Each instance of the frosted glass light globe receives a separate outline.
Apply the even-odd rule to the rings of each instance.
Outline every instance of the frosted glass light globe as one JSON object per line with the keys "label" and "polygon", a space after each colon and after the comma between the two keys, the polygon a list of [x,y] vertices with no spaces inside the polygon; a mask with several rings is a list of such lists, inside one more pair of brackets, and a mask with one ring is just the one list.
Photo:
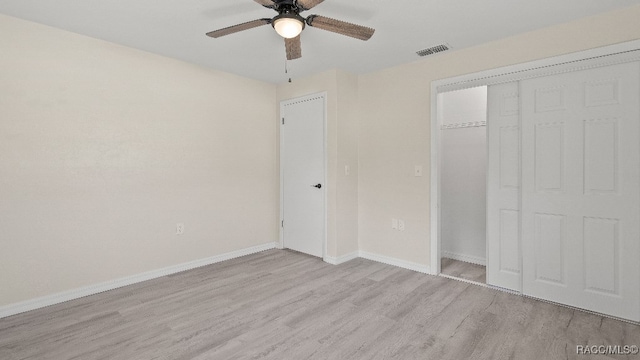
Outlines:
{"label": "frosted glass light globe", "polygon": [[302,32],[303,28],[303,23],[299,20],[294,18],[284,17],[275,20],[273,26],[275,30],[278,34],[284,38],[289,38],[287,39],[293,38],[297,36]]}

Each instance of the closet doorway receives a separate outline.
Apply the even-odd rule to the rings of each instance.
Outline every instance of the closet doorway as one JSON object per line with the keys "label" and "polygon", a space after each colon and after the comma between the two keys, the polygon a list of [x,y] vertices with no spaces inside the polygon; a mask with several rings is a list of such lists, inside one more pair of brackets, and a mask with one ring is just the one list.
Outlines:
{"label": "closet doorway", "polygon": [[[459,256],[449,242],[452,222],[472,217],[467,211],[476,205],[468,201],[465,208],[448,197],[457,182],[463,184],[461,192],[470,189],[471,165],[458,162],[455,172],[464,180],[452,179],[449,167],[455,163],[454,153],[473,142],[451,141],[450,131],[474,127],[474,122],[447,121],[447,97],[461,94],[461,90],[486,86],[487,117],[485,158],[486,166],[485,223],[486,285],[533,297],[635,322],[640,322],[640,263],[636,260],[640,255],[640,93],[640,40],[508,67],[432,82],[431,253],[432,274],[447,274],[448,258]],[[452,231],[459,232],[470,225],[468,219]],[[466,153],[467,159],[478,159],[474,154]],[[447,150],[456,143],[459,149]]]}
{"label": "closet doorway", "polygon": [[441,126],[441,260],[443,275],[480,283],[486,283],[486,196],[487,138],[486,129],[487,117],[487,86],[471,88],[438,94],[438,115]]}

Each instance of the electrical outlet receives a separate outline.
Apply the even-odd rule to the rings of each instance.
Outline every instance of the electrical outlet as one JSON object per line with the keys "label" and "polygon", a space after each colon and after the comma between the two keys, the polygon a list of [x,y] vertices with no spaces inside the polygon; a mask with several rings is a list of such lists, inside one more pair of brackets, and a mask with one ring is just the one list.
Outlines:
{"label": "electrical outlet", "polygon": [[398,223],[398,228],[400,231],[404,231],[405,229],[405,224],[404,220],[399,220]]}
{"label": "electrical outlet", "polygon": [[184,223],[177,223],[176,226],[176,235],[180,235],[184,234],[184,231],[185,227]]}
{"label": "electrical outlet", "polygon": [[397,230],[398,228],[398,220],[396,219],[392,219],[392,229]]}

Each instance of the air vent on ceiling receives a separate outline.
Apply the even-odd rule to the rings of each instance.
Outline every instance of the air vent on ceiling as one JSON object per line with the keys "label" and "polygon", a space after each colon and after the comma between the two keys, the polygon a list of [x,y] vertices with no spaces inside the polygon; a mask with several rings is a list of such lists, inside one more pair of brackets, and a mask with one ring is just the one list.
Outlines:
{"label": "air vent on ceiling", "polygon": [[418,51],[417,52],[418,55],[422,57],[449,50],[450,48],[448,44],[447,43],[443,43],[429,48]]}

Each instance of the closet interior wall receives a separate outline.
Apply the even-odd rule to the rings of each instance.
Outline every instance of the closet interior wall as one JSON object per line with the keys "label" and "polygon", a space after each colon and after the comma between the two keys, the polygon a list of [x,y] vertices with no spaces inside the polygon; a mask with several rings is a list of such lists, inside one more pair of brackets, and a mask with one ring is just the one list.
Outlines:
{"label": "closet interior wall", "polygon": [[486,265],[486,175],[487,157],[486,128],[487,106],[487,87],[482,86],[474,88],[454,91],[439,94],[439,115],[442,127],[442,257],[482,265]]}

